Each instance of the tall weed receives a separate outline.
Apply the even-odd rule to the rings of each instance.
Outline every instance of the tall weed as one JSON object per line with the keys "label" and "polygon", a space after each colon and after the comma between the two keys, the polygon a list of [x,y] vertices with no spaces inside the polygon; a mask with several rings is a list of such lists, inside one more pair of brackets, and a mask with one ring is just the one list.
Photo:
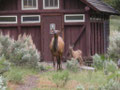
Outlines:
{"label": "tall weed", "polygon": [[67,60],[66,68],[71,71],[74,72],[78,72],[79,68],[79,62],[73,58],[71,60]]}
{"label": "tall weed", "polygon": [[68,81],[69,79],[69,73],[70,72],[66,71],[59,72],[61,71],[54,73],[52,76],[52,80],[56,85],[58,87],[64,87]]}

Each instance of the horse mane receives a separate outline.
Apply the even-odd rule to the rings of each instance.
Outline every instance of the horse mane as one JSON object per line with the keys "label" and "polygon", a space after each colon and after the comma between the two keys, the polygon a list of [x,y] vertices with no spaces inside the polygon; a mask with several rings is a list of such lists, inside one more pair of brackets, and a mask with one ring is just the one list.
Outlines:
{"label": "horse mane", "polygon": [[58,37],[55,37],[54,35],[53,47],[53,51],[56,52],[58,47],[57,48],[58,44],[57,46],[58,42]]}

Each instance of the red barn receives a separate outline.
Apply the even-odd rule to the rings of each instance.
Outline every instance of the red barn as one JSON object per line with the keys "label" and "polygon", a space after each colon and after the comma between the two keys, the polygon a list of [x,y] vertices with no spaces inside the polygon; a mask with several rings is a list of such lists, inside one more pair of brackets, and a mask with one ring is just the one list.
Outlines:
{"label": "red barn", "polygon": [[4,32],[2,33],[6,35],[9,31],[11,37],[13,37],[17,40],[18,35],[21,34],[25,33],[31,35],[36,46],[39,51],[41,51],[42,56],[45,62],[46,61],[50,61],[51,59],[51,55],[49,47],[49,44],[52,36],[50,33],[51,28],[58,29],[56,30],[61,30],[61,35],[64,39],[65,43],[65,54],[64,54],[67,58],[68,48],[70,44],[74,44],[76,50],[77,49],[81,49],[83,52],[83,56],[89,57],[90,56],[96,54],[94,53],[99,53],[101,54],[106,52],[108,45],[109,41],[108,36],[109,38],[109,19],[110,15],[114,14],[114,15],[119,13],[111,7],[100,0],[0,0],[0,31]]}

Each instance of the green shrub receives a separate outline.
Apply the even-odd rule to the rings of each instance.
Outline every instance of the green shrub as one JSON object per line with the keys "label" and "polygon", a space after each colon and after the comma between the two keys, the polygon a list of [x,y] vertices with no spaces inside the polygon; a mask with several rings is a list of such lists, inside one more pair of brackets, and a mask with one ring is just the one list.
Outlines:
{"label": "green shrub", "polygon": [[120,59],[120,32],[117,32],[117,31],[112,34],[114,35],[111,35],[110,40],[110,44],[108,50],[108,56],[113,59],[113,60],[117,62],[118,59]]}
{"label": "green shrub", "polygon": [[85,89],[82,85],[78,85],[80,86],[77,86],[76,90],[85,90]]}
{"label": "green shrub", "polygon": [[89,87],[89,90],[95,90],[95,88],[96,87],[93,86]]}
{"label": "green shrub", "polygon": [[10,67],[10,63],[6,60],[4,56],[1,56],[0,59],[0,74],[2,74],[7,71],[8,71]]}
{"label": "green shrub", "polygon": [[117,64],[111,60],[109,61],[105,61],[104,64],[104,71],[107,73],[115,73],[118,69]]}
{"label": "green shrub", "polygon": [[56,85],[58,87],[64,87],[68,81],[69,79],[69,75],[68,71],[64,71],[60,72],[61,71],[54,73],[52,76],[52,80]]}
{"label": "green shrub", "polygon": [[96,69],[100,70],[98,69],[103,69],[103,67],[104,61],[103,56],[101,56],[97,54],[96,53],[93,57],[93,65]]}
{"label": "green shrub", "polygon": [[5,37],[1,32],[0,34],[0,56],[4,55],[6,59],[9,59],[9,53],[10,55],[12,48],[13,43],[14,45],[14,40],[9,37],[9,35],[5,35]]}
{"label": "green shrub", "polygon": [[14,69],[15,70],[10,70],[9,74],[7,75],[7,79],[9,82],[18,83],[19,84],[23,82],[23,72],[19,71],[18,72],[16,68],[16,70]]}
{"label": "green shrub", "polygon": [[72,58],[71,60],[67,60],[66,68],[71,71],[73,72],[77,72],[79,69],[79,62],[76,60]]}
{"label": "green shrub", "polygon": [[24,65],[27,66],[36,68],[37,67],[40,60],[40,54],[37,50],[34,44],[33,43],[31,36],[27,36],[26,35],[22,36],[19,36],[19,39],[16,41],[15,42],[13,46],[12,47],[13,49],[10,57],[10,61],[14,63],[15,65],[24,66]]}
{"label": "green shrub", "polygon": [[6,90],[7,88],[5,80],[2,75],[1,77],[0,75],[0,90]]}
{"label": "green shrub", "polygon": [[26,66],[30,67],[35,68],[37,67],[40,60],[40,54],[37,50],[32,40],[32,37],[31,36],[27,36],[25,33],[22,37],[20,34],[17,41],[10,38],[9,35],[5,35],[5,36],[1,34],[0,35],[0,56],[4,55],[6,59],[10,61],[11,63],[16,65],[19,66]]}
{"label": "green shrub", "polygon": [[110,74],[109,74],[107,78],[109,80],[113,79],[116,80],[120,80],[120,72],[118,71],[115,72]]}
{"label": "green shrub", "polygon": [[42,71],[47,71],[53,68],[51,67],[53,66],[46,65],[42,64],[44,63],[39,63],[37,67],[37,70]]}
{"label": "green shrub", "polygon": [[120,82],[115,80],[111,79],[106,85],[99,87],[99,90],[120,90]]}

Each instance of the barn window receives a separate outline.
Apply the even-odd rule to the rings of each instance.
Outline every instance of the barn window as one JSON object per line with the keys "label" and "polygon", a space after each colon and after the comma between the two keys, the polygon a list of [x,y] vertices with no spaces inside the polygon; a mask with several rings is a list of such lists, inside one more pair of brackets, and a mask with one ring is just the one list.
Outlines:
{"label": "barn window", "polygon": [[34,9],[38,9],[38,0],[22,0],[22,10],[29,10]]}
{"label": "barn window", "polygon": [[0,16],[0,24],[13,24],[17,23],[17,16]]}
{"label": "barn window", "polygon": [[43,8],[46,9],[59,9],[59,0],[43,0]]}
{"label": "barn window", "polygon": [[66,14],[64,17],[64,21],[67,22],[84,22],[85,20],[85,15],[83,14]]}
{"label": "barn window", "polygon": [[24,15],[22,16],[21,17],[21,23],[40,23],[40,15]]}

